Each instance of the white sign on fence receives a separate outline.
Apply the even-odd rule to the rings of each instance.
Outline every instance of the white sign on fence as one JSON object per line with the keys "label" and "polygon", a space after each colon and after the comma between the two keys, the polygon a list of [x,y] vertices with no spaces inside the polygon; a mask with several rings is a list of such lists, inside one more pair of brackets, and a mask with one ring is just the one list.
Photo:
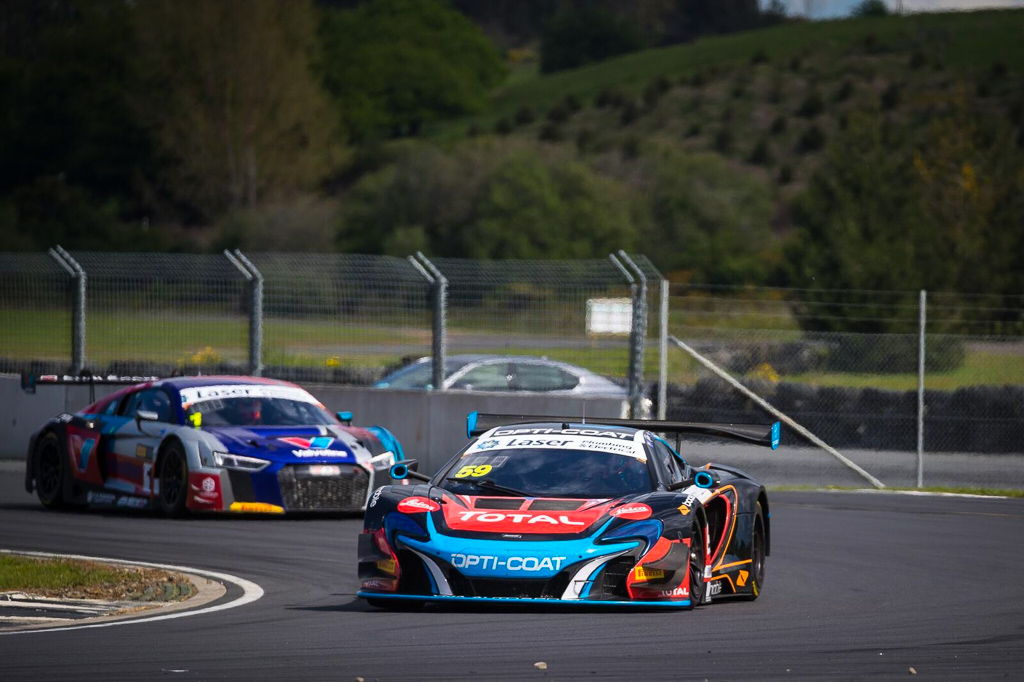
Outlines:
{"label": "white sign on fence", "polygon": [[632,304],[630,298],[600,298],[587,300],[586,321],[586,328],[587,334],[629,334],[632,327]]}

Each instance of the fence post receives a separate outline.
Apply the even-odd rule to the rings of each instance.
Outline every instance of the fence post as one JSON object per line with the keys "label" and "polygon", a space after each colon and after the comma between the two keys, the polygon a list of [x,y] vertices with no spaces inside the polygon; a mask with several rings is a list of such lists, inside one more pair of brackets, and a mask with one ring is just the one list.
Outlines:
{"label": "fence post", "polygon": [[624,250],[619,250],[617,254],[611,256],[612,261],[617,265],[626,277],[630,284],[632,299],[632,314],[630,338],[628,392],[631,418],[637,418],[642,414],[644,353],[646,336],[646,311],[647,281],[646,276]]}
{"label": "fence post", "polygon": [[917,437],[917,488],[923,488],[923,482],[924,421],[925,403],[924,389],[925,385],[925,373],[926,363],[925,359],[926,349],[926,307],[927,295],[926,290],[921,290],[919,298],[919,333],[918,386]]}
{"label": "fence post", "polygon": [[71,372],[75,374],[81,373],[85,369],[86,329],[86,309],[87,277],[86,273],[79,263],[62,247],[58,245],[47,252],[55,260],[70,274],[75,285],[75,298],[72,311],[72,329]]}
{"label": "fence post", "polygon": [[663,278],[659,280],[660,284],[659,312],[660,316],[659,333],[659,374],[658,407],[656,418],[665,421],[667,412],[667,368],[668,360],[667,356],[668,344],[669,310],[669,281]]}
{"label": "fence post", "polygon": [[[433,315],[432,344],[432,366],[433,372],[432,383],[435,390],[443,390],[445,373],[447,340],[446,333],[446,317],[448,280],[443,275],[423,253],[418,251],[416,256],[422,266],[420,270],[428,279],[432,286],[434,308]],[[417,260],[410,258],[411,263],[417,266]]]}
{"label": "fence post", "polygon": [[250,283],[249,350],[249,373],[254,376],[261,376],[263,367],[262,362],[263,328],[263,296],[264,278],[256,267],[240,250],[236,249],[233,253],[225,249],[223,253],[234,266],[239,269]]}

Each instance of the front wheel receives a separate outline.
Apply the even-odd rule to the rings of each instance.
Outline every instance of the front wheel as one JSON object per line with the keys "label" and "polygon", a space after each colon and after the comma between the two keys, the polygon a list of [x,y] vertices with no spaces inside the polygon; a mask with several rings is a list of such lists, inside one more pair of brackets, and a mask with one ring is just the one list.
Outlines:
{"label": "front wheel", "polygon": [[689,550],[688,566],[690,609],[703,604],[706,589],[704,579],[705,557],[705,547],[702,533],[698,528],[694,528]]}
{"label": "front wheel", "polygon": [[65,506],[64,491],[64,481],[66,474],[66,461],[57,434],[51,431],[43,436],[36,447],[35,460],[35,484],[37,496],[44,507],[55,509]]}
{"label": "front wheel", "polygon": [[188,494],[188,468],[186,456],[181,446],[176,443],[167,444],[160,458],[158,477],[160,486],[159,497],[160,509],[169,516],[181,516],[185,514]]}
{"label": "front wheel", "polygon": [[764,579],[765,563],[767,542],[762,509],[759,501],[755,506],[755,511],[751,542],[751,565],[749,581],[751,592],[744,597],[749,600],[757,599],[761,591]]}

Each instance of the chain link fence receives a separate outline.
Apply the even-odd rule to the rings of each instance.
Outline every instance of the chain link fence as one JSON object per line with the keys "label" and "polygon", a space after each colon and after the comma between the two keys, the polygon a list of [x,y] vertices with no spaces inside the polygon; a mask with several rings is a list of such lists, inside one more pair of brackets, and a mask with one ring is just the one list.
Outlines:
{"label": "chain link fence", "polygon": [[[851,450],[914,451],[919,447],[926,452],[1024,453],[1024,297],[965,296],[945,293],[922,295],[917,292],[825,291],[671,285],[671,333],[742,383],[753,392],[834,447]],[[684,352],[671,354],[666,414],[672,419],[754,421],[765,419],[765,410]],[[920,349],[925,348],[922,373]]]}
{"label": "chain link fence", "polygon": [[0,257],[0,371],[15,372],[25,369],[42,372],[62,370],[68,367],[72,344],[72,319],[73,301],[71,289],[72,276],[56,260],[45,254],[18,254],[2,253]]}
{"label": "chain link fence", "polygon": [[[764,421],[765,411],[687,353],[659,344],[669,335],[679,339],[831,445],[852,450],[911,452],[920,446],[929,452],[1024,452],[1024,297],[905,292],[838,291],[669,285],[644,255],[619,253],[604,259],[569,261],[485,261],[335,254],[269,253],[208,255],[65,252],[58,247],[47,254],[0,254],[0,360],[3,371],[91,371],[139,374],[250,372],[291,379],[366,385],[411,359],[435,354],[440,346],[449,355],[474,353],[542,356],[587,367],[629,388],[631,377],[655,402],[654,416],[695,421]],[[924,333],[924,374],[919,373],[921,329]]]}

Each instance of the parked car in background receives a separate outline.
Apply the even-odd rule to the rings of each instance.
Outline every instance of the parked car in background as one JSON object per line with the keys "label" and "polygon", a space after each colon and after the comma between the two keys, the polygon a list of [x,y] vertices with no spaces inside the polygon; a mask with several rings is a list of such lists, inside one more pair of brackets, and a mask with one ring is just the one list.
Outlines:
{"label": "parked car in background", "polygon": [[[32,436],[29,445],[25,480],[27,492],[35,491],[44,507],[91,506],[158,509],[175,516],[191,511],[280,513],[296,511],[362,511],[374,489],[391,480],[387,468],[404,457],[398,440],[383,426],[352,427],[350,413],[331,414],[320,401],[301,387],[285,381],[243,376],[201,376],[160,379],[131,384],[72,414],[64,413],[49,420]],[[37,384],[89,383],[78,377],[39,376]],[[118,380],[97,380],[90,383],[126,383]]]}
{"label": "parked car in background", "polygon": [[[457,354],[446,358],[444,389],[507,392],[538,392],[582,396],[602,396],[627,398],[626,388],[588,369],[567,363],[529,356],[474,354]],[[423,357],[392,372],[373,385],[378,388],[409,389],[433,389],[433,365],[431,357]]]}

